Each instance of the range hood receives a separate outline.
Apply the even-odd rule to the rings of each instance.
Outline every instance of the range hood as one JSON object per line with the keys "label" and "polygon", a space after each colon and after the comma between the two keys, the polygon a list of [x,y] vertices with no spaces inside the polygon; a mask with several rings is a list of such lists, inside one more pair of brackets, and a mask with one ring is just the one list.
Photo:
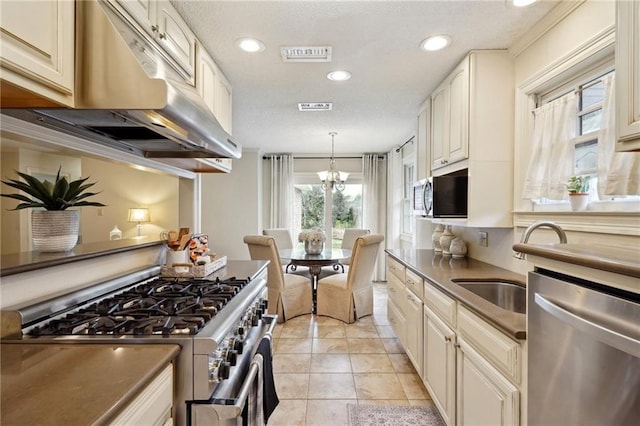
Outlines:
{"label": "range hood", "polygon": [[[193,86],[189,85],[172,64],[171,59],[155,45],[149,37],[126,21],[120,12],[106,2],[91,0],[76,2],[76,64],[74,108],[16,108],[3,104],[2,113],[58,131],[80,137],[90,142],[107,146],[141,157],[153,159],[197,172],[215,171],[216,159],[241,158],[241,147],[222,127]],[[211,159],[212,170],[207,170],[207,159]]]}

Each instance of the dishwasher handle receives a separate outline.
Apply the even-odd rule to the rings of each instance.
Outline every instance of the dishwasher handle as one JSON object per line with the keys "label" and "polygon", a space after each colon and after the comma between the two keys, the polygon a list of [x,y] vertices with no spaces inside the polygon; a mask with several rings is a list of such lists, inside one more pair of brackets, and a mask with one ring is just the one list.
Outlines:
{"label": "dishwasher handle", "polygon": [[610,346],[636,357],[640,357],[640,341],[619,331],[613,330],[604,325],[582,317],[572,312],[556,301],[552,301],[538,293],[534,295],[535,303],[547,312],[576,329],[589,334],[595,337],[602,342]]}

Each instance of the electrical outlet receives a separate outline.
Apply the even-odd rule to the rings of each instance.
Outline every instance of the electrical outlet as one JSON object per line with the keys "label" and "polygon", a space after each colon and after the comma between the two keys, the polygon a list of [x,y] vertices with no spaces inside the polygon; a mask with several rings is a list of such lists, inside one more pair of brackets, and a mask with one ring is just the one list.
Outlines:
{"label": "electrical outlet", "polygon": [[484,247],[488,247],[488,232],[479,232],[479,245]]}

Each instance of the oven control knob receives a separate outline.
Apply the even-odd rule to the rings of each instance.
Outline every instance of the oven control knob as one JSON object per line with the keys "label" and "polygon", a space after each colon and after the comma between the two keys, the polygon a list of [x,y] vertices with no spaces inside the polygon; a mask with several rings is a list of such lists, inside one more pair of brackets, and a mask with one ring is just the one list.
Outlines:
{"label": "oven control knob", "polygon": [[227,352],[226,358],[225,358],[229,363],[231,366],[235,366],[237,362],[237,358],[238,352],[234,350],[229,349]]}
{"label": "oven control knob", "polygon": [[256,311],[256,316],[260,319],[262,319],[264,312],[263,308],[258,308]]}
{"label": "oven control knob", "polygon": [[241,325],[237,327],[236,332],[237,335],[242,338],[243,337],[245,333],[245,329],[243,325]]}
{"label": "oven control knob", "polygon": [[225,379],[228,379],[230,371],[230,367],[229,363],[219,358],[214,359],[209,361],[209,382],[217,383]]}
{"label": "oven control knob", "polygon": [[231,338],[228,342],[229,347],[234,350],[239,354],[243,354],[243,342],[240,340],[235,338]]}
{"label": "oven control knob", "polygon": [[268,300],[264,299],[261,300],[261,305],[264,311],[267,311],[268,305]]}
{"label": "oven control knob", "polygon": [[219,373],[219,377],[222,379],[228,379],[230,374],[230,364],[227,362],[222,362],[220,365]]}
{"label": "oven control knob", "polygon": [[258,326],[261,315],[259,316],[257,312],[256,313],[252,315],[252,320],[251,322],[252,326]]}

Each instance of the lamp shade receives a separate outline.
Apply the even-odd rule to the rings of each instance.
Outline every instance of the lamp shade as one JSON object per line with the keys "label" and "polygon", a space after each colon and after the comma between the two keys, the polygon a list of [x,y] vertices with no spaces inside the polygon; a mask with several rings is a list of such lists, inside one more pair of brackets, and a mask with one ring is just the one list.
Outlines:
{"label": "lamp shade", "polygon": [[137,223],[150,222],[150,217],[148,208],[130,208],[128,214],[128,221]]}

